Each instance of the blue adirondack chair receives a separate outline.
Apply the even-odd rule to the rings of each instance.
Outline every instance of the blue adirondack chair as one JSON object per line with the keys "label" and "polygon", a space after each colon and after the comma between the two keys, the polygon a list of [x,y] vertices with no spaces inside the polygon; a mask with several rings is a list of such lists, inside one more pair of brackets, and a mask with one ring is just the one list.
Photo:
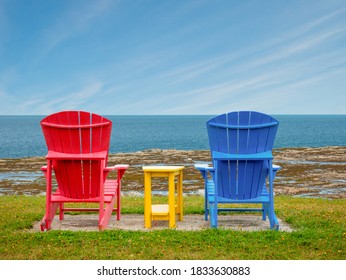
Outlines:
{"label": "blue adirondack chair", "polygon": [[[201,165],[194,165],[201,173],[204,179],[205,195],[205,220],[210,216],[210,224],[212,228],[217,228],[218,224],[218,213],[222,211],[257,211],[262,212],[262,219],[265,220],[267,215],[270,223],[270,228],[278,230],[279,226],[274,210],[273,183],[276,173],[281,167],[272,164],[273,157],[272,150],[279,123],[272,117],[258,112],[248,111],[243,111],[239,112],[232,112],[215,117],[206,122],[213,166]],[[260,204],[260,208],[221,208],[218,206],[224,204],[231,205],[235,203],[238,204],[248,203]]]}

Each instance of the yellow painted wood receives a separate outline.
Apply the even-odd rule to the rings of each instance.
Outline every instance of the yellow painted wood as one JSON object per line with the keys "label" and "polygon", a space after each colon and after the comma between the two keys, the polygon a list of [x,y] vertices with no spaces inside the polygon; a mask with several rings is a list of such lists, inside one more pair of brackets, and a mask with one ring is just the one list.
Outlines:
{"label": "yellow painted wood", "polygon": [[184,166],[143,166],[143,171],[146,172],[176,172],[184,169]]}
{"label": "yellow painted wood", "polygon": [[175,181],[174,183],[175,177],[173,173],[172,175],[173,171],[170,175],[169,173],[169,184],[168,182],[169,188],[169,199],[168,197],[169,203],[169,226],[170,228],[174,228],[176,227],[175,220]]}
{"label": "yellow painted wood", "polygon": [[168,215],[169,211],[169,205],[165,204],[156,204],[151,206],[153,216],[154,215]]}
{"label": "yellow painted wood", "polygon": [[144,175],[144,186],[145,184],[144,193],[144,212],[145,224],[145,228],[151,228],[151,176],[150,172],[145,172]]}
{"label": "yellow painted wood", "polygon": [[179,215],[179,221],[182,221],[183,219],[183,186],[182,187],[183,179],[183,174],[182,171],[178,177],[177,196],[178,194],[177,204],[177,208],[178,208],[177,212]]}
{"label": "yellow painted wood", "polygon": [[[143,166],[144,176],[144,204],[145,212],[144,216],[145,220],[145,228],[151,228],[151,224],[152,220],[168,220],[170,228],[176,228],[175,217],[177,213],[179,220],[183,220],[183,193],[182,188],[183,172],[184,166]],[[152,178],[156,177],[164,177],[168,178],[168,205],[151,205],[151,190]],[[177,176],[177,184],[175,187],[175,179]]]}

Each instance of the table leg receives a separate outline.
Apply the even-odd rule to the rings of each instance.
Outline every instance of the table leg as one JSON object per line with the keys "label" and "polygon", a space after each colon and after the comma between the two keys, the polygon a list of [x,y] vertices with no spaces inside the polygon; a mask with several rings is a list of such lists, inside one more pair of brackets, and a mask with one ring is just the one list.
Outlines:
{"label": "table leg", "polygon": [[181,171],[178,177],[177,188],[177,193],[178,199],[177,197],[178,203],[177,202],[179,217],[179,221],[182,221],[183,219],[183,190],[182,186],[183,182],[183,172]]}
{"label": "table leg", "polygon": [[175,178],[174,174],[170,173],[169,176],[169,226],[170,228],[174,228],[176,227],[175,220],[175,182]]}
{"label": "table leg", "polygon": [[145,224],[145,228],[151,228],[151,174],[148,174],[148,172],[145,172],[144,175],[144,214]]}

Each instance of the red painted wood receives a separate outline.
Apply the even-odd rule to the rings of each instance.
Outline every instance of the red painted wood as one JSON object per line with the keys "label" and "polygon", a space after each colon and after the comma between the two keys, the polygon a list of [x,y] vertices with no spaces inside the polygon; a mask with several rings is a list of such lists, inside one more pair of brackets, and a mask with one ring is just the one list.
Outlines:
{"label": "red painted wood", "polygon": [[[64,211],[72,211],[71,208],[65,208],[64,203],[76,202],[87,203],[99,203],[100,207],[92,210],[99,211],[99,228],[103,229],[107,227],[111,214],[115,211],[119,220],[120,216],[120,197],[121,179],[128,165],[120,165],[112,167],[106,167],[112,125],[111,121],[101,116],[87,112],[79,111],[63,111],[48,116],[41,121],[42,130],[45,138],[48,150],[47,157],[47,167],[42,167],[47,183],[46,213],[42,221],[41,227],[43,230],[50,229],[52,221],[59,206],[60,208],[60,217],[62,220]],[[116,171],[118,176],[116,180],[106,180],[108,173],[112,171]],[[57,190],[53,193],[52,176],[54,174],[58,186]],[[78,208],[75,211],[90,211],[90,209]]]}

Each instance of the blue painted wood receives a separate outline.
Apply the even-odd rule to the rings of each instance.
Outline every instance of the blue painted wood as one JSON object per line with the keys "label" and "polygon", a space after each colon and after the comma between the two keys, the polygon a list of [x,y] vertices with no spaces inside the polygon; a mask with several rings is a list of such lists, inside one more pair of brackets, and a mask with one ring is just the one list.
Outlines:
{"label": "blue painted wood", "polygon": [[214,160],[222,160],[220,161],[227,160],[252,160],[254,161],[259,160],[259,161],[272,159],[273,157],[272,152],[270,151],[258,153],[248,154],[238,154],[224,153],[216,151],[212,151],[212,156]]}
{"label": "blue painted wood", "polygon": [[[268,215],[271,228],[278,228],[277,219],[274,212],[273,182],[276,172],[281,168],[272,166],[272,150],[278,127],[278,121],[270,116],[262,113],[250,111],[240,111],[220,115],[208,121],[207,126],[208,135],[213,165],[213,169],[209,168],[199,168],[205,181],[205,217],[207,220],[209,214],[212,227],[217,227],[217,214],[221,211],[235,211],[231,208],[219,208],[218,204],[245,203],[258,203],[262,206],[256,210],[262,212],[262,216],[264,221]],[[211,176],[207,176],[209,171]]]}

